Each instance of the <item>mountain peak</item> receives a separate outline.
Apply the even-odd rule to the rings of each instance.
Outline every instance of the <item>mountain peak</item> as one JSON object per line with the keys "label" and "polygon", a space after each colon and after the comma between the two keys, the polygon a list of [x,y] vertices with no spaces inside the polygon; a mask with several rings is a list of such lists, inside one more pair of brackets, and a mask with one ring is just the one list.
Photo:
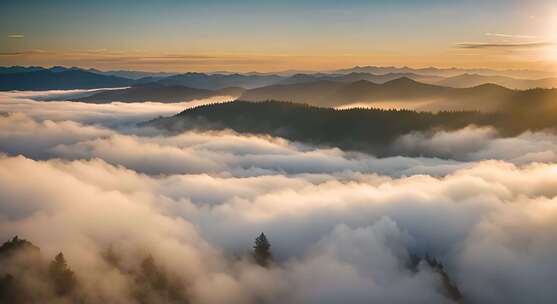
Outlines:
{"label": "mountain peak", "polygon": [[387,82],[386,81],[385,85],[392,86],[411,85],[422,84],[406,76],[404,76]]}

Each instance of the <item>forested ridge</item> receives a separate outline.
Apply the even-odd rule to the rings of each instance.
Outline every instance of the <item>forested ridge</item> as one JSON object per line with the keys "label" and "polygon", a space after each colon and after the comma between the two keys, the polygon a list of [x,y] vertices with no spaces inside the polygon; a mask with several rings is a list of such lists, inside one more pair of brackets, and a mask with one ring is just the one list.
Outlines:
{"label": "forested ridge", "polygon": [[392,110],[361,108],[340,110],[287,102],[273,101],[258,102],[237,101],[226,103],[205,105],[185,110],[173,117],[156,119],[146,124],[178,132],[191,129],[203,129],[212,130],[229,129],[242,133],[265,134],[318,145],[334,146],[344,149],[371,152],[378,155],[385,155],[389,153],[387,146],[398,137],[412,132],[461,129],[469,125],[484,126],[505,126],[510,118],[511,114],[495,113],[484,113],[477,111],[443,111],[435,113],[406,110]]}

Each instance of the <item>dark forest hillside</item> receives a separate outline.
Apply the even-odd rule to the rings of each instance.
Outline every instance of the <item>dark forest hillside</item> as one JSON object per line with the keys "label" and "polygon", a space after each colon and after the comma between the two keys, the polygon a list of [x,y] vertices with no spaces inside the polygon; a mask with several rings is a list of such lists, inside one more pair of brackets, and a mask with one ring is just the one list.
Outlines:
{"label": "dark forest hillside", "polygon": [[[243,133],[264,134],[283,137],[290,140],[319,145],[339,147],[343,149],[370,152],[377,155],[388,155],[395,152],[389,151],[389,145],[400,136],[413,132],[444,130],[456,130],[470,125],[483,126],[494,126],[502,136],[513,136],[528,130],[537,130],[554,128],[556,124],[551,113],[555,112],[555,106],[550,107],[545,103],[538,104],[532,103],[528,106],[520,104],[508,111],[493,113],[484,113],[476,111],[443,111],[435,113],[404,110],[391,110],[359,108],[344,110],[338,110],[295,103],[274,101],[258,102],[237,101],[228,103],[206,105],[186,110],[172,117],[156,119],[145,124],[175,132],[195,129],[216,130],[229,129]],[[530,94],[544,94],[544,90],[533,90]]]}
{"label": "dark forest hillside", "polygon": [[173,117],[156,119],[145,124],[174,131],[181,131],[191,129],[231,129],[238,132],[245,133],[266,134],[318,145],[334,146],[349,150],[358,150],[382,154],[387,153],[386,146],[399,136],[415,131],[424,131],[438,129],[455,130],[471,124],[480,125],[489,125],[501,121],[500,114],[489,114],[471,111],[430,113],[405,110],[359,109],[339,110],[286,102],[270,101],[257,103],[242,101],[237,101],[228,103],[207,105],[186,110]]}

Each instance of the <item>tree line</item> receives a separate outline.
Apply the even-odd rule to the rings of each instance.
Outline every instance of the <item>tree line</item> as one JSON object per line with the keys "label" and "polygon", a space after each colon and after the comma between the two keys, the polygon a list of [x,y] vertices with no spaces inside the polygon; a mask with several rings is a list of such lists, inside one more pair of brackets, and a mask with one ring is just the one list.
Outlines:
{"label": "tree line", "polygon": [[421,112],[409,110],[357,108],[342,110],[317,107],[295,103],[275,101],[255,102],[236,101],[227,103],[204,105],[188,109],[172,117],[164,117],[155,119],[142,125],[154,126],[176,132],[182,132],[186,130],[217,130],[230,129],[240,133],[272,135],[319,146],[332,146],[347,150],[367,152],[379,156],[405,155],[412,152],[398,151],[390,145],[401,136],[414,132],[448,131],[461,129],[470,125],[495,127],[503,136],[513,136],[530,129],[535,130],[553,127],[555,123],[551,112],[535,116],[525,117],[520,113],[531,113],[528,111],[515,109],[507,112],[487,113],[476,111],[459,111]]}
{"label": "tree line", "polygon": [[[97,303],[99,299],[94,299],[82,291],[79,276],[71,268],[63,253],[58,253],[49,263],[42,257],[39,247],[26,240],[15,237],[0,246],[0,303],[20,304],[48,302],[50,300],[71,303]],[[190,303],[187,282],[161,267],[152,255],[147,255],[141,260],[138,269],[130,269],[125,267],[121,257],[110,245],[101,255],[107,265],[129,277],[131,284],[129,297],[142,304],[159,303]],[[420,264],[427,265],[433,272],[438,274],[442,284],[440,292],[449,298],[457,302],[462,302],[463,297],[458,288],[450,278],[440,261],[430,256],[420,257],[412,254],[407,264],[409,270],[417,274]],[[255,239],[251,253],[248,257],[254,264],[264,268],[280,267],[280,263],[274,259],[271,249],[271,243],[263,231]]]}

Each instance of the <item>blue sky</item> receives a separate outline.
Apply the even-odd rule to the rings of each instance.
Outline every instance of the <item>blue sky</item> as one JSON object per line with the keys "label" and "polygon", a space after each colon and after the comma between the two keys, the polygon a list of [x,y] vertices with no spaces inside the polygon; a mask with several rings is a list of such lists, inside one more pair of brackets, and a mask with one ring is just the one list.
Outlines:
{"label": "blue sky", "polygon": [[[249,67],[245,60],[253,59],[255,69],[259,63],[264,68],[295,67],[306,61],[312,66],[348,64],[373,61],[386,64],[406,60],[405,65],[446,65],[453,61],[462,61],[462,65],[474,65],[474,59],[457,59],[453,53],[465,52],[456,46],[462,43],[537,43],[552,39],[547,36],[549,20],[557,16],[553,1],[517,1],[513,0],[477,1],[404,0],[386,1],[178,1],[23,1],[4,3],[0,15],[0,40],[1,64],[18,63],[44,63],[48,54],[56,53],[53,63],[60,63],[62,59],[71,57],[73,64],[79,53],[110,53],[112,64],[96,62],[91,54],[85,63],[94,66],[125,66],[125,62],[118,62],[116,54],[127,54],[131,56],[207,56],[198,66],[215,58],[222,59],[224,67],[234,59],[238,66]],[[526,57],[507,61],[512,67],[533,62],[531,51]],[[501,61],[485,62],[479,60],[477,65],[502,65]],[[172,64],[157,67],[164,70],[173,69]],[[496,58],[492,51],[485,56]],[[436,63],[436,58],[446,58]],[[212,69],[219,65],[212,62]]]}

